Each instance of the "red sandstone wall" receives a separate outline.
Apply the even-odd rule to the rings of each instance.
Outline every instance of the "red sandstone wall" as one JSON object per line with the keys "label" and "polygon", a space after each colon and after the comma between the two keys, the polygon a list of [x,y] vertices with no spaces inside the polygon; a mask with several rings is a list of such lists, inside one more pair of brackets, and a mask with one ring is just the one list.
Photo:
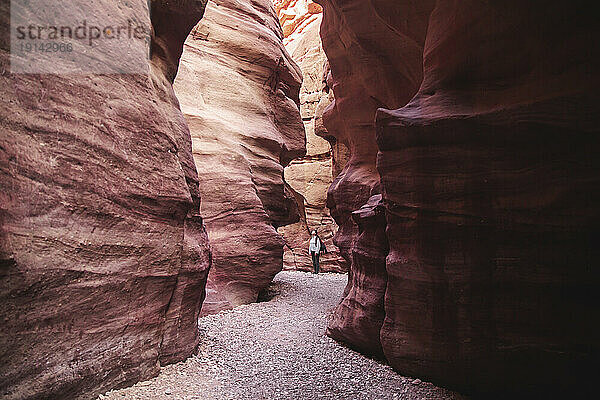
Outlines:
{"label": "red sandstone wall", "polygon": [[[385,316],[379,337],[369,336],[376,351],[378,338],[388,362],[398,371],[475,392],[585,390],[589,373],[597,363],[598,341],[593,322],[598,304],[593,295],[600,283],[595,265],[599,251],[593,243],[599,236],[598,185],[600,178],[598,130],[598,78],[592,73],[598,65],[595,22],[583,11],[582,4],[556,1],[532,4],[520,2],[438,1],[433,9],[424,8],[408,19],[406,10],[415,10],[413,2],[372,1],[362,2],[323,0],[325,14],[321,33],[332,70],[338,115],[330,120],[354,142],[365,141],[375,120],[378,148],[352,146],[354,159],[370,160],[377,153],[377,175],[353,173],[351,186],[343,173],[330,189],[330,199],[337,210],[345,210],[339,218],[366,202],[366,188],[381,187],[386,214],[386,233],[389,249],[383,310]],[[330,326],[331,335],[364,350],[366,333],[355,320],[380,293],[370,293],[365,302],[360,282],[380,276],[378,262],[353,262],[348,290]],[[408,37],[423,45],[423,80],[414,98],[415,86],[394,87],[399,75],[393,72],[394,66],[416,65],[421,56],[405,52]],[[346,229],[350,253],[358,255],[365,246],[353,227]],[[382,107],[397,110],[361,111],[358,105],[368,104],[365,93],[379,100]],[[391,30],[403,38],[398,42],[380,39]],[[409,37],[411,23],[427,28]],[[390,105],[388,91],[398,92],[396,105]],[[369,317],[377,321],[380,310],[371,306]],[[373,49],[370,54],[352,53],[354,48]],[[356,310],[347,310],[354,300]],[[356,199],[356,205],[343,199]],[[364,275],[359,281],[352,274]]]}
{"label": "red sandstone wall", "polygon": [[[377,149],[374,118],[378,107],[398,107],[407,103],[417,91],[422,78],[422,55],[427,27],[427,17],[433,6],[433,1],[422,2],[417,6],[407,3],[394,7],[384,2],[359,2],[323,1],[324,18],[321,28],[322,42],[331,67],[327,82],[335,94],[335,101],[323,113],[323,122],[329,134],[342,143],[348,143],[351,157],[328,190],[328,205],[340,228],[335,238],[343,254],[352,264],[344,297],[328,330],[331,336],[371,353],[381,354],[379,333],[384,317],[383,300],[386,288],[385,258],[387,254],[383,200],[375,201],[381,194],[380,180],[376,167]],[[363,213],[354,212],[369,203],[368,207],[374,215],[363,219]]]}
{"label": "red sandstone wall", "polygon": [[[0,144],[0,352],[0,398],[11,399],[67,398],[72,399],[92,399],[100,392],[157,375],[160,365],[185,359],[198,343],[197,321],[210,261],[207,236],[199,212],[198,179],[192,157],[190,135],[171,86],[186,35],[203,15],[205,1],[187,2],[187,7],[174,8],[166,2],[152,1],[152,56],[146,74],[95,74],[27,75],[11,73],[8,2],[0,4],[0,89],[2,93]],[[130,8],[119,8],[115,1],[98,2],[72,2],[63,10],[74,18],[106,12],[118,21],[130,17],[149,18],[145,1],[130,2]],[[98,49],[96,55],[109,64],[115,56]]]}
{"label": "red sandstone wall", "polygon": [[[320,0],[324,10],[324,18],[321,28],[322,41],[331,69],[332,79],[330,84],[336,100],[324,111],[324,122],[329,134],[348,147],[351,155],[343,170],[334,181],[328,192],[328,206],[340,229],[334,239],[346,259],[351,260],[352,243],[358,232],[351,218],[351,213],[365,203],[370,196],[379,192],[379,177],[375,167],[377,148],[375,138],[374,114],[378,107],[395,108],[405,104],[417,90],[421,81],[422,71],[421,62],[422,46],[426,25],[423,21],[422,15],[433,2],[427,1],[420,3],[418,7],[410,5],[397,10],[385,8],[385,2],[359,1],[334,1]],[[395,28],[407,23],[407,30],[401,34]]]}
{"label": "red sandstone wall", "polygon": [[270,0],[213,0],[207,6],[205,16],[195,28],[185,43],[180,70],[175,82],[175,89],[191,131],[194,159],[202,185],[200,192],[202,196],[201,212],[205,220],[213,255],[213,263],[207,283],[207,297],[202,309],[204,315],[256,301],[259,292],[268,286],[276,273],[282,269],[284,241],[277,228],[296,222],[300,219],[296,203],[284,180],[284,168],[292,159],[305,155],[306,141],[298,104],[302,74],[283,46],[283,35]]}

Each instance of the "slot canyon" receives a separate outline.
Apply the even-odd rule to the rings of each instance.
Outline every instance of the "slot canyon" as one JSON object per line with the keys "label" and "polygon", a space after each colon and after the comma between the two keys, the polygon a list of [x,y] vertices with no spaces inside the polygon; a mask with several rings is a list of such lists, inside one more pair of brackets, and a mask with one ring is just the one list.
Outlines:
{"label": "slot canyon", "polygon": [[[84,1],[4,0],[0,3],[1,130],[0,135],[0,399],[380,399],[585,398],[593,396],[599,361],[598,307],[600,239],[599,79],[598,26],[589,2],[489,0],[109,0]],[[316,275],[309,247],[321,242],[320,273]]]}

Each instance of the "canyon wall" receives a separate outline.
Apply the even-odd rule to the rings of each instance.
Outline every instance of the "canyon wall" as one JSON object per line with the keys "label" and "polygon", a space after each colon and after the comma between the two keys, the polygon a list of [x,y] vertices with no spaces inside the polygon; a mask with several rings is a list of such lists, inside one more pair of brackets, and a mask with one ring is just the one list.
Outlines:
{"label": "canyon wall", "polygon": [[[321,36],[331,67],[335,102],[324,114],[329,132],[344,132],[351,146],[351,160],[329,190],[329,200],[340,228],[338,240],[353,256],[347,291],[329,326],[329,334],[365,352],[382,353],[397,371],[475,393],[574,392],[591,388],[592,372],[597,370],[599,342],[594,323],[598,302],[593,294],[600,285],[599,273],[594,266],[600,252],[595,243],[600,236],[598,202],[600,177],[598,129],[598,75],[597,27],[580,2],[516,2],[448,1],[424,2],[374,0],[369,2],[320,0],[325,9]],[[377,217],[378,192],[382,197],[386,220]],[[389,249],[382,274],[382,255],[387,240]],[[357,223],[345,230],[350,214]],[[381,326],[378,333],[364,321]]]}
{"label": "canyon wall", "polygon": [[334,239],[351,264],[348,283],[341,303],[329,326],[328,334],[336,339],[349,343],[359,350],[378,356],[383,354],[378,334],[384,319],[384,296],[386,287],[385,258],[387,254],[387,240],[385,236],[385,217],[379,175],[376,169],[377,146],[374,118],[378,107],[398,107],[408,102],[418,89],[422,78],[422,55],[428,15],[433,6],[433,1],[420,2],[418,7],[408,3],[384,8],[385,2],[351,2],[323,1],[324,17],[321,29],[321,36],[331,69],[327,79],[336,99],[324,111],[322,120],[328,132],[339,142],[348,144],[350,159],[329,188],[327,203],[340,228]]}
{"label": "canyon wall", "polygon": [[[322,16],[322,7],[309,0],[282,0],[273,2],[283,30],[285,47],[301,69],[303,80],[299,95],[301,116],[303,121],[306,136],[307,152],[305,156],[295,159],[285,169],[284,174],[297,199],[300,212],[300,222],[277,229],[285,239],[284,260],[284,269],[312,270],[312,263],[308,250],[311,230],[317,229],[329,252],[321,256],[321,270],[327,272],[343,272],[347,270],[347,263],[331,240],[338,229],[326,206],[326,192],[333,179],[333,155],[337,156],[338,164],[345,162],[344,158],[347,153],[345,146],[329,136],[320,121],[324,109],[331,103],[333,95],[326,83],[327,60],[321,45],[319,33]],[[333,139],[331,144],[324,138]]]}
{"label": "canyon wall", "polygon": [[203,315],[256,301],[259,292],[268,286],[274,275],[282,269],[284,241],[276,228],[299,221],[299,213],[293,192],[283,180],[283,169],[292,159],[305,155],[305,138],[298,105],[302,74],[283,46],[283,35],[270,0],[215,0],[208,3],[205,15],[186,41],[175,89],[191,131],[194,158],[202,184],[200,188],[202,199],[201,212],[205,220],[213,254],[213,263],[207,283],[207,296],[202,309]]}
{"label": "canyon wall", "polygon": [[[127,56],[140,53],[143,70],[135,73],[82,73],[75,64],[71,74],[21,74],[10,69],[10,13],[8,1],[0,5],[1,120],[0,149],[0,301],[1,337],[0,396],[4,399],[64,398],[75,399],[95,398],[99,392],[157,375],[160,365],[187,358],[198,343],[197,321],[210,259],[206,233],[199,212],[199,183],[192,157],[190,135],[171,86],[185,37],[202,16],[206,1],[191,1],[173,8],[167,1],[151,1],[151,14],[145,1],[129,1],[126,7],[116,1],[74,2],[62,10],[64,19],[78,22],[90,16],[110,16],[106,23],[116,23],[133,19],[153,28],[151,57],[148,61],[147,40],[130,40]],[[121,60],[120,53],[109,53],[101,46],[90,50],[103,67]],[[33,20],[45,10],[23,8],[12,11]],[[52,68],[54,54],[44,53],[39,60]]]}
{"label": "canyon wall", "polygon": [[[360,208],[373,195],[380,193],[379,178],[375,165],[377,150],[375,138],[374,114],[378,107],[394,108],[405,104],[417,90],[422,76],[421,57],[426,24],[422,23],[424,14],[432,1],[425,1],[419,6],[403,6],[397,10],[381,1],[356,2],[318,1],[324,8],[324,18],[321,28],[321,37],[331,70],[331,86],[335,99],[324,112],[323,119],[329,135],[334,137],[338,143],[344,143],[349,148],[350,158],[329,188],[327,205],[340,228],[334,240],[347,260],[352,260],[352,244],[359,231],[352,219],[352,212]],[[406,33],[397,31],[396,26],[402,22],[406,24]]]}

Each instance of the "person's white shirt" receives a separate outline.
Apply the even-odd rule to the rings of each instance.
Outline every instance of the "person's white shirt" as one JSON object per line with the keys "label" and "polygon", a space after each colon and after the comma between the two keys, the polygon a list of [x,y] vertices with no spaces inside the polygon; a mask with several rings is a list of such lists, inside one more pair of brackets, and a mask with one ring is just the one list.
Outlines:
{"label": "person's white shirt", "polygon": [[309,251],[309,252],[313,253],[311,252],[319,253],[321,245],[320,241],[317,236],[312,236],[310,240]]}

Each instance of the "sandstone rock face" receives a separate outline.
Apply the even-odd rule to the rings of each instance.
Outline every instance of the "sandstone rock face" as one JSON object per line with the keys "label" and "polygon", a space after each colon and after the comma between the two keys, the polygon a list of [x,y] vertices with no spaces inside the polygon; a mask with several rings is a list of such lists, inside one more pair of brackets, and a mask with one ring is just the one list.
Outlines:
{"label": "sandstone rock face", "polygon": [[[365,89],[387,109],[376,114],[377,183],[368,175],[337,178],[328,195],[333,207],[345,211],[334,214],[343,234],[347,211],[354,206],[343,199],[356,198],[366,204],[366,186],[373,195],[379,184],[385,206],[387,243],[386,277],[382,276],[377,257],[381,255],[382,239],[372,240],[373,261],[365,264],[353,259],[347,292],[329,328],[331,335],[367,352],[381,349],[392,366],[403,373],[476,392],[581,390],[589,384],[589,371],[596,369],[599,341],[590,318],[599,305],[593,294],[600,282],[596,267],[599,214],[597,206],[600,165],[594,154],[598,154],[598,78],[591,73],[598,65],[597,46],[593,45],[594,22],[574,4],[556,1],[540,3],[463,1],[430,3],[405,1],[348,2],[324,0],[323,43],[331,65],[336,101],[324,118],[329,132],[346,132],[353,155],[345,171],[352,170],[357,146],[352,146],[353,136],[364,140],[365,124],[357,120],[357,101],[365,96],[354,89],[363,81],[373,84]],[[384,318],[378,338],[359,324],[362,319],[381,320],[381,309],[372,306],[379,300],[385,279]],[[422,74],[390,74],[385,68],[406,68],[404,72],[423,64]],[[351,252],[354,257],[364,252],[365,240],[352,238]],[[350,58],[354,48],[378,50]],[[393,84],[408,75],[416,78],[402,87]],[[399,41],[383,40],[385,33],[396,32]],[[351,129],[337,130],[341,121],[350,121]],[[380,289],[364,297],[364,286]],[[370,147],[366,155],[376,155]],[[355,17],[361,14],[362,26]],[[395,50],[396,60],[388,55]],[[370,278],[377,283],[364,284]]]}
{"label": "sandstone rock face", "polygon": [[342,272],[347,270],[347,264],[331,240],[338,229],[326,206],[326,192],[333,179],[332,164],[332,147],[340,152],[345,151],[335,143],[331,146],[325,139],[328,135],[322,124],[317,124],[326,106],[330,104],[333,96],[326,83],[325,74],[327,63],[321,44],[319,29],[321,21],[321,7],[313,2],[306,1],[291,1],[275,2],[275,7],[285,34],[286,47],[302,71],[303,81],[300,91],[300,109],[306,135],[307,152],[305,156],[294,160],[285,169],[285,178],[295,193],[298,203],[301,219],[298,223],[283,227],[278,230],[285,239],[284,262],[284,269],[312,270],[312,263],[308,250],[311,230],[317,229],[321,238],[326,245],[328,253],[321,256],[321,270],[328,272]]}
{"label": "sandstone rock face", "polygon": [[336,339],[347,343],[360,351],[370,355],[383,356],[379,335],[385,317],[384,306],[384,296],[387,282],[386,263],[386,258],[388,251],[388,244],[385,232],[385,213],[381,193],[371,197],[366,204],[352,214],[354,220],[358,227],[359,234],[353,245],[353,257],[347,286],[342,300],[328,325],[327,334]]}
{"label": "sandstone rock face", "polygon": [[[198,342],[197,322],[210,260],[207,238],[199,213],[198,179],[192,157],[190,135],[171,86],[185,37],[202,15],[206,1],[191,1],[173,8],[168,2],[152,1],[152,21],[145,1],[130,1],[126,8],[113,1],[73,2],[65,9],[74,19],[105,13],[115,20],[143,19],[154,28],[150,63],[144,57],[147,73],[121,74],[24,75],[10,72],[9,2],[0,4],[2,27],[0,35],[1,90],[0,177],[2,188],[0,196],[0,349],[0,395],[3,399],[94,398],[99,392],[156,375],[160,365],[189,357]],[[99,59],[111,63],[115,54],[104,54],[96,48]],[[145,55],[143,40],[131,44]]]}
{"label": "sandstone rock face", "polygon": [[[310,0],[273,0],[273,4],[281,25],[285,39],[284,44],[291,54],[295,53],[297,43],[304,40],[304,36],[309,35],[314,35],[308,31],[314,31],[314,25],[321,22],[322,9],[320,5]],[[310,43],[316,43],[311,38]]]}
{"label": "sandstone rock face", "polygon": [[305,138],[297,102],[301,83],[301,72],[283,47],[283,36],[270,0],[248,1],[210,1],[204,17],[186,41],[175,89],[192,134],[194,158],[202,184],[200,188],[202,199],[201,211],[206,224],[213,254],[213,263],[207,286],[207,297],[202,310],[203,315],[255,301],[259,292],[269,284],[275,274],[281,270],[284,241],[275,228],[299,221],[299,215],[292,191],[286,187],[283,177],[283,169],[292,159],[305,154]]}
{"label": "sandstone rock face", "polygon": [[385,200],[388,205],[388,285],[381,339],[388,361],[400,370],[476,390],[505,390],[509,384],[518,389],[568,389],[586,377],[585,367],[600,344],[589,317],[599,305],[592,297],[600,282],[596,264],[599,251],[591,244],[598,235],[600,213],[596,205],[600,176],[598,129],[599,119],[598,78],[592,76],[590,65],[598,65],[598,54],[591,39],[595,24],[567,2],[544,2],[540,8],[517,2],[487,4],[474,1],[451,3],[439,1],[431,15],[424,56],[424,80],[418,93],[402,110],[378,112],[379,168]]}
{"label": "sandstone rock face", "polygon": [[[322,42],[331,68],[331,86],[336,100],[324,111],[323,119],[329,134],[349,148],[350,158],[329,189],[327,204],[339,227],[334,240],[347,260],[352,260],[352,244],[359,231],[351,216],[353,211],[358,209],[373,195],[379,193],[379,176],[375,166],[377,150],[375,138],[374,114],[378,107],[396,108],[406,103],[418,89],[422,76],[421,53],[426,26],[423,15],[431,5],[432,1],[425,1],[415,5],[394,7],[383,1],[338,1],[321,0],[324,10],[324,22],[321,27]],[[405,30],[397,30],[400,25]]]}
{"label": "sandstone rock face", "polygon": [[[418,89],[422,75],[422,54],[427,26],[427,11],[434,7],[432,2],[421,2],[416,6],[405,4],[386,9],[384,2],[351,2],[323,1],[324,17],[321,34],[331,69],[327,80],[335,95],[335,101],[324,111],[322,122],[337,142],[346,144],[350,150],[350,158],[329,188],[327,203],[340,228],[334,240],[351,264],[348,285],[341,303],[329,327],[328,334],[353,346],[359,350],[378,355],[382,352],[379,340],[379,330],[383,321],[383,300],[386,288],[385,258],[387,254],[387,241],[385,237],[385,220],[382,203],[373,200],[380,194],[380,182],[375,163],[377,154],[374,119],[377,108],[382,106],[395,107],[405,104]],[[353,213],[369,201],[368,212]],[[383,25],[382,21],[389,21],[389,25]]]}

